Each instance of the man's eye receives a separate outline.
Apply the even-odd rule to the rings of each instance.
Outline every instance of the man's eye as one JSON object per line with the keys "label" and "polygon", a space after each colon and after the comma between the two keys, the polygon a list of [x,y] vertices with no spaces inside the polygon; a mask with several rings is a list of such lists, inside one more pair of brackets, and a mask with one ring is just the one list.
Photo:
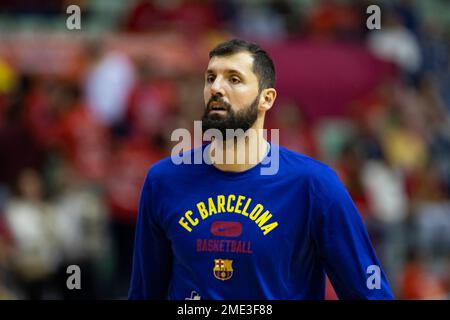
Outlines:
{"label": "man's eye", "polygon": [[239,78],[237,77],[233,77],[229,80],[234,84],[237,84],[241,82]]}
{"label": "man's eye", "polygon": [[208,75],[206,79],[208,83],[212,83],[214,81],[215,77],[211,75]]}

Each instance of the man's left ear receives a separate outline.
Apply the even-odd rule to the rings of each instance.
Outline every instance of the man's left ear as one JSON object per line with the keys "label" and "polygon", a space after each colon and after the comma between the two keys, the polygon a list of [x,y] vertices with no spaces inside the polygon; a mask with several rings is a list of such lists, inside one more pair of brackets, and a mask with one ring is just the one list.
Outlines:
{"label": "man's left ear", "polygon": [[264,110],[265,111],[267,111],[272,107],[275,100],[277,96],[277,93],[275,89],[273,88],[268,88],[263,90],[260,96],[260,108]]}

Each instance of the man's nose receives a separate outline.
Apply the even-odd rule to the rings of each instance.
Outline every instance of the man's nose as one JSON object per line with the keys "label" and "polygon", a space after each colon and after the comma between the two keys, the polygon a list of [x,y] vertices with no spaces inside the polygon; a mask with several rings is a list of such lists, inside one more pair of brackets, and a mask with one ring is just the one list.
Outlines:
{"label": "man's nose", "polygon": [[219,77],[215,79],[211,86],[211,95],[214,96],[218,95],[223,97],[224,95],[224,89],[222,83],[222,82],[219,78]]}

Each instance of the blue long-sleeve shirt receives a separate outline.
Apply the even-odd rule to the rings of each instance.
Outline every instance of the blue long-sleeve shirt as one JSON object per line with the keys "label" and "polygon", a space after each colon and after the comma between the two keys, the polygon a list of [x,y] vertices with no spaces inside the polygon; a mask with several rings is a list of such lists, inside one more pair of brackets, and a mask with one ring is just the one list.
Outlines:
{"label": "blue long-sleeve shirt", "polygon": [[[162,160],[152,166],[147,175],[142,190],[136,232],[131,284],[128,299],[324,299],[326,273],[340,299],[392,299],[393,295],[359,214],[348,193],[332,169],[318,161],[279,146],[279,171],[273,175],[260,175],[262,163],[244,172],[224,172],[207,163],[174,165],[170,157]],[[204,146],[190,151],[191,156],[204,151]]]}

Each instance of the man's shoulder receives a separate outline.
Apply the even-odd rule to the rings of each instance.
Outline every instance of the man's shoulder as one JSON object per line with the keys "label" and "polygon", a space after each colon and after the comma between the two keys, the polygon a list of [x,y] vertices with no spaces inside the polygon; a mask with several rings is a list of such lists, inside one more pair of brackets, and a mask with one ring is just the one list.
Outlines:
{"label": "man's shoulder", "polygon": [[322,201],[327,202],[335,199],[336,200],[342,199],[347,196],[347,192],[345,188],[334,169],[328,165],[320,161],[303,154],[282,147],[280,150],[280,158],[284,156],[288,174],[306,181],[313,195],[317,197]]}
{"label": "man's shoulder", "polygon": [[149,167],[148,171],[148,175],[152,180],[167,179],[173,179],[181,175],[186,174],[190,172],[190,170],[185,170],[188,168],[188,164],[195,164],[195,155],[203,150],[202,147],[198,147],[186,151],[181,154],[177,155],[171,155],[164,158],[154,163]]}
{"label": "man's shoulder", "polygon": [[307,155],[294,151],[282,146],[279,146],[280,151],[280,158],[283,162],[286,169],[288,173],[293,174],[297,173],[298,174],[306,175],[312,178],[323,179],[333,175],[335,175],[335,171],[328,165],[322,162]]}

